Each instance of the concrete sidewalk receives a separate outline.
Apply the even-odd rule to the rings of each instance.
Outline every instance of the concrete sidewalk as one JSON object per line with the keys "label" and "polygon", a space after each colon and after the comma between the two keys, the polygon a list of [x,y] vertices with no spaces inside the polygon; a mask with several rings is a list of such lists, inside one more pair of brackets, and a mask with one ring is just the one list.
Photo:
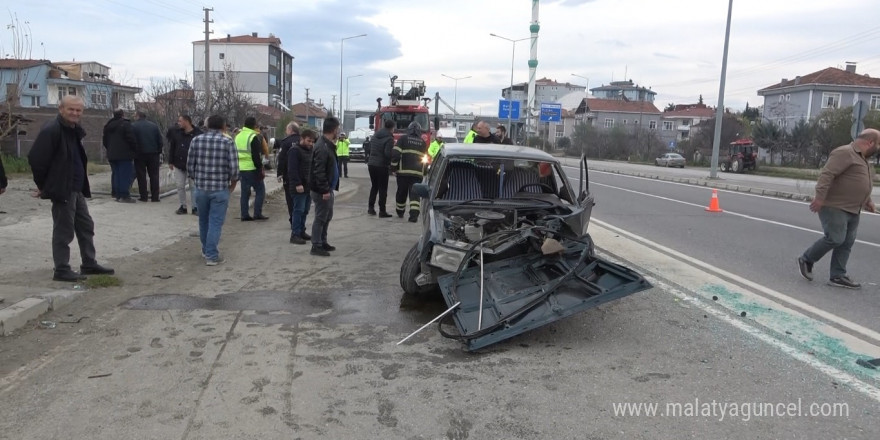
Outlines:
{"label": "concrete sidewalk", "polygon": [[[6,335],[50,310],[54,310],[74,300],[86,290],[83,285],[57,282],[57,289],[15,285],[7,281],[10,275],[24,272],[45,271],[48,281],[52,277],[51,234],[52,229],[51,202],[31,197],[35,186],[30,178],[18,177],[10,180],[8,191],[0,197],[0,298],[0,335]],[[184,238],[198,236],[198,217],[193,215],[177,215],[178,202],[176,190],[165,191],[159,203],[120,204],[109,197],[110,172],[103,172],[88,176],[93,190],[93,198],[88,201],[89,211],[95,223],[95,243],[99,263],[113,266],[112,262],[135,254],[152,252],[170,245]],[[227,222],[239,219],[240,184],[230,199]],[[271,170],[270,175],[265,179],[267,197],[284,191]],[[345,178],[340,184],[339,197],[356,191],[358,185]],[[75,241],[71,245],[71,265],[76,271],[80,264],[78,248]],[[166,167],[161,172],[165,181]],[[284,204],[283,195],[277,199]],[[252,196],[250,202],[252,208],[254,200]]]}

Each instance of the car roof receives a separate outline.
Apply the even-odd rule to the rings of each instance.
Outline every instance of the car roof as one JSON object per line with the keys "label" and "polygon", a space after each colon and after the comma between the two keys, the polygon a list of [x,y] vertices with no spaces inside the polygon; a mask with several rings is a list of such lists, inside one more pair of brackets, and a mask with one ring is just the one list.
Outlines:
{"label": "car roof", "polygon": [[445,155],[449,157],[461,156],[472,157],[496,157],[522,159],[559,163],[558,159],[543,151],[532,147],[497,144],[479,144],[447,143],[444,145]]}

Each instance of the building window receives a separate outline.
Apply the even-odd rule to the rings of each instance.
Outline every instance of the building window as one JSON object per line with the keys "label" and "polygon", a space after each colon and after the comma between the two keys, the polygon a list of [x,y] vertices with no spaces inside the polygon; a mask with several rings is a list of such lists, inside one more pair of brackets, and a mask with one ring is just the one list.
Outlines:
{"label": "building window", "polygon": [[62,86],[58,88],[58,97],[59,103],[63,98],[64,96],[69,95],[76,96],[77,92],[75,87],[66,87]]}
{"label": "building window", "polygon": [[674,129],[674,122],[672,121],[663,121],[663,128],[661,128],[665,131],[670,131]]}
{"label": "building window", "polygon": [[649,129],[654,130],[656,129],[657,125],[657,121],[652,121],[654,120],[650,121],[649,122]]}
{"label": "building window", "polygon": [[872,95],[871,98],[870,103],[870,107],[868,107],[872,110],[880,110],[880,95]]}
{"label": "building window", "polygon": [[823,92],[822,100],[822,104],[821,108],[839,108],[840,105],[841,95],[840,93],[835,93]]}
{"label": "building window", "polygon": [[779,103],[782,103],[784,100],[784,95],[779,95],[778,100]]}
{"label": "building window", "polygon": [[622,121],[622,125],[627,125],[628,121],[627,119],[623,119]]}
{"label": "building window", "polygon": [[790,101],[791,97],[791,95],[790,94],[786,94],[785,97],[785,101]]}
{"label": "building window", "polygon": [[278,62],[278,57],[274,54],[270,54],[269,57],[269,65],[277,67],[279,65]]}
{"label": "building window", "polygon": [[91,95],[91,100],[93,104],[98,105],[107,105],[107,96],[106,92],[100,91],[93,91]]}
{"label": "building window", "polygon": [[225,53],[219,53],[219,59],[221,60],[225,59]]}
{"label": "building window", "polygon": [[223,80],[225,79],[225,72],[219,72],[218,75],[218,79]]}
{"label": "building window", "polygon": [[29,100],[29,106],[32,107],[39,107],[40,105],[40,96],[28,96]]}
{"label": "building window", "polygon": [[564,137],[564,126],[562,125],[557,125],[556,127],[555,134],[555,138],[560,138]]}
{"label": "building window", "polygon": [[28,89],[31,90],[39,90],[39,84],[37,83],[28,83]]}
{"label": "building window", "polygon": [[277,84],[277,76],[273,74],[270,74],[269,77],[269,85],[272,86],[276,86]]}
{"label": "building window", "polygon": [[610,118],[606,118],[604,121],[604,127],[607,128],[612,128],[614,125],[614,120]]}

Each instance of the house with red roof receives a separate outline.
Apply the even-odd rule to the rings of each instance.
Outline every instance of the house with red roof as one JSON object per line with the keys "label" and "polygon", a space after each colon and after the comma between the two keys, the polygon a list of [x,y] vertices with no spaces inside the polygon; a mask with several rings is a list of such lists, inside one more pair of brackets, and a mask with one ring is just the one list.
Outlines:
{"label": "house with red roof", "polygon": [[802,76],[796,76],[792,79],[783,78],[780,82],[759,90],[758,95],[764,97],[763,120],[771,121],[784,129],[789,129],[800,119],[810,120],[819,117],[825,110],[850,107],[861,101],[866,108],[875,110],[880,109],[880,78],[873,78],[866,74],[856,73],[856,63],[847,63],[845,70],[831,67]]}

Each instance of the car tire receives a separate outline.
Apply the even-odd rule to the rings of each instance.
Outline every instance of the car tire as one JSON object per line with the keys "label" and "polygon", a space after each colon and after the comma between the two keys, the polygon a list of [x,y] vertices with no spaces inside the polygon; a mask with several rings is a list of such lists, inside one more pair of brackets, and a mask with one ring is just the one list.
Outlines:
{"label": "car tire", "polygon": [[655,166],[660,166],[659,161],[660,160],[655,160]]}
{"label": "car tire", "polygon": [[736,173],[742,173],[744,172],[742,159],[737,159],[731,163],[731,171],[735,172]]}
{"label": "car tire", "polygon": [[416,278],[421,271],[421,265],[419,253],[418,244],[414,244],[405,257],[401,265],[400,278],[400,285],[406,294],[411,295],[424,295],[436,291],[438,287],[436,284],[423,286],[419,286],[416,282]]}
{"label": "car tire", "polygon": [[721,162],[721,170],[724,172],[728,172],[729,170],[729,164],[726,162]]}

